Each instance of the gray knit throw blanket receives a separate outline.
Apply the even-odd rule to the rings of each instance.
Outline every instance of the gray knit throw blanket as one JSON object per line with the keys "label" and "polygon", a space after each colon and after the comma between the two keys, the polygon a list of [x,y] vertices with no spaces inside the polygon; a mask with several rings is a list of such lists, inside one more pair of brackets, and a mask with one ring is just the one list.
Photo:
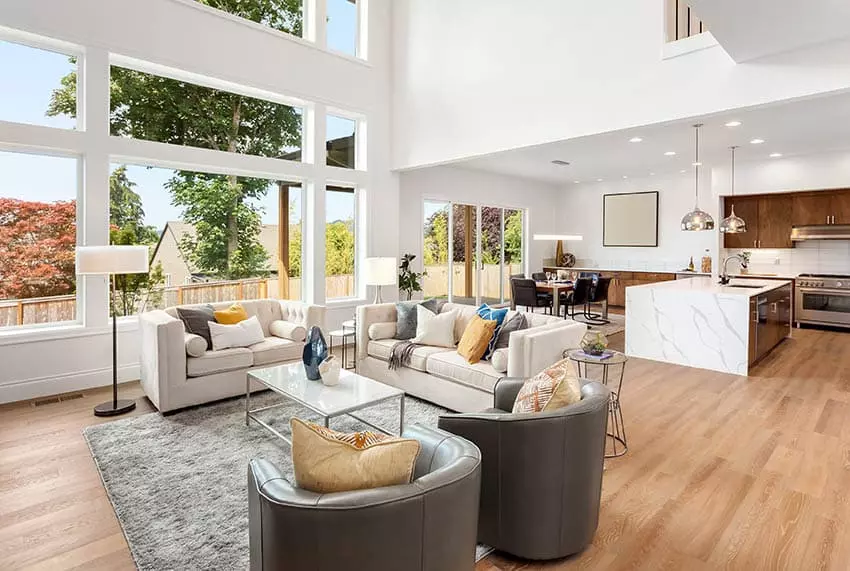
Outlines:
{"label": "gray knit throw blanket", "polygon": [[414,343],[410,341],[400,341],[393,345],[388,363],[388,368],[391,370],[395,370],[408,365],[412,357],[412,354],[415,349],[424,345]]}

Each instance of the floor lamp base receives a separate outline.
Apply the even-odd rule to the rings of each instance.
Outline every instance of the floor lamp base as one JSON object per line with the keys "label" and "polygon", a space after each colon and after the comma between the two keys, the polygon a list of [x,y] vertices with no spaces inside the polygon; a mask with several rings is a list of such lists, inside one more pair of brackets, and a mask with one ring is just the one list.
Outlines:
{"label": "floor lamp base", "polygon": [[114,416],[123,414],[134,410],[136,406],[136,402],[133,400],[117,400],[117,402],[110,401],[96,406],[94,409],[95,416]]}

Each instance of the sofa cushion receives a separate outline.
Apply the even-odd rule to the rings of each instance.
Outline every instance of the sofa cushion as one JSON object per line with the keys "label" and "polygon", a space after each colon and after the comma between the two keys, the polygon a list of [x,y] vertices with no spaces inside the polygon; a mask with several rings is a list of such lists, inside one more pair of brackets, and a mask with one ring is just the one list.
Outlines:
{"label": "sofa cushion", "polygon": [[391,322],[382,322],[372,323],[368,328],[368,333],[369,339],[375,340],[390,339],[394,338],[396,336],[397,326],[395,321]]}
{"label": "sofa cushion", "polygon": [[416,335],[412,340],[413,343],[438,347],[448,347],[452,348],[455,346],[453,329],[456,312],[450,311],[440,314],[436,314],[422,305],[416,307],[417,313],[417,324]]}
{"label": "sofa cushion", "polygon": [[496,326],[484,354],[482,355],[482,359],[488,360],[493,351],[496,349],[496,343],[506,316],[508,312],[508,308],[493,308],[484,302],[477,310],[478,316],[486,320],[492,320],[496,321]]}
{"label": "sofa cushion", "polygon": [[429,355],[426,362],[426,372],[436,376],[490,392],[493,392],[495,385],[503,375],[495,370],[489,362],[481,361],[475,364],[470,364],[460,355],[454,351],[449,350]]}
{"label": "sofa cushion", "polygon": [[197,357],[203,356],[207,350],[207,342],[203,337],[191,333],[185,332],[184,335],[184,345],[188,356]]}
{"label": "sofa cushion", "polygon": [[553,365],[525,382],[517,395],[512,411],[514,413],[533,413],[559,409],[581,401],[581,386],[578,380],[573,363],[567,358]]}
{"label": "sofa cushion", "polygon": [[510,336],[512,332],[527,329],[529,326],[528,321],[524,313],[514,312],[513,315],[508,315],[499,331],[493,351],[504,348],[508,348]]}
{"label": "sofa cushion", "polygon": [[214,322],[209,322],[210,332],[214,350],[218,350],[227,348],[248,347],[263,340],[265,336],[261,324],[255,315],[249,318],[232,325],[226,325]]}
{"label": "sofa cushion", "polygon": [[185,331],[192,334],[202,337],[207,343],[207,351],[213,348],[209,326],[209,322],[215,322],[214,309],[212,305],[207,304],[205,305],[186,307],[179,307],[175,308],[176,316],[183,322]]}
{"label": "sofa cushion", "polygon": [[261,342],[251,345],[249,348],[253,354],[253,363],[254,367],[301,359],[304,343],[275,337],[267,337]]}
{"label": "sofa cushion", "polygon": [[248,313],[242,305],[235,303],[226,309],[214,311],[216,322],[220,324],[233,325],[248,319]]}
{"label": "sofa cushion", "polygon": [[486,352],[495,330],[497,326],[497,320],[492,320],[484,319],[476,314],[470,322],[463,334],[457,348],[458,354],[464,357],[470,364],[474,364],[480,361]]}
{"label": "sofa cushion", "polygon": [[215,351],[209,351],[202,356],[198,357],[187,357],[187,377],[198,377],[218,373],[240,369],[247,369],[253,365],[253,354],[250,348],[231,348]]}
{"label": "sofa cushion", "polygon": [[494,351],[490,358],[490,362],[495,370],[500,373],[506,373],[508,368],[508,364],[509,350],[506,348],[499,348]]}
{"label": "sofa cushion", "polygon": [[[429,346],[416,347],[412,352],[410,361],[407,367],[420,371],[426,372],[427,359],[434,354],[448,352],[454,353],[453,349]],[[383,361],[388,361],[393,347],[400,340],[392,339],[384,339],[380,340],[370,340],[367,349],[368,355]]]}
{"label": "sofa cushion", "polygon": [[307,331],[305,327],[299,324],[283,320],[275,320],[270,324],[269,329],[270,336],[273,336],[298,342],[305,342]]}
{"label": "sofa cushion", "polygon": [[415,337],[417,326],[417,307],[422,303],[419,301],[404,301],[396,303],[397,325],[396,339],[405,340]]}

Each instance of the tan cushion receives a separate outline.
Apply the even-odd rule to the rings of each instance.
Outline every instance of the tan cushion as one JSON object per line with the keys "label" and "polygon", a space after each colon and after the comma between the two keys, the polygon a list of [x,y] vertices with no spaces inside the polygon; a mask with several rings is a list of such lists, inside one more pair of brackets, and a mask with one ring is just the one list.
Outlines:
{"label": "tan cushion", "polygon": [[292,436],[291,455],[297,487],[317,493],[330,493],[405,484],[412,482],[416,460],[420,450],[419,441],[369,432],[359,432],[351,434],[345,434],[292,417],[290,424]]}
{"label": "tan cushion", "polygon": [[306,338],[306,328],[299,324],[283,320],[275,320],[269,324],[269,332],[273,336],[298,342],[303,342]]}
{"label": "tan cushion", "polygon": [[480,361],[487,349],[498,322],[494,320],[486,320],[477,315],[472,318],[462,336],[457,349],[457,353],[465,358],[470,364],[474,364]]}
{"label": "tan cushion", "polygon": [[203,356],[197,357],[187,357],[187,377],[196,377],[234,370],[243,369],[247,369],[253,365],[253,352],[248,348],[231,348],[215,351],[208,351]]}
{"label": "tan cushion", "polygon": [[303,343],[275,337],[267,337],[264,341],[250,346],[249,348],[253,354],[253,365],[258,366],[300,359],[302,355],[304,345]]}
{"label": "tan cushion", "polygon": [[207,340],[198,335],[186,332],[184,334],[184,342],[187,356],[194,357],[199,357],[205,354],[207,350]]}
{"label": "tan cushion", "polygon": [[464,357],[460,356],[457,352],[450,350],[429,355],[426,364],[426,372],[441,378],[450,380],[489,392],[493,392],[495,385],[503,375],[495,370],[489,361],[481,361],[475,364],[469,364]]}
{"label": "tan cushion", "polygon": [[562,408],[581,401],[581,389],[573,363],[568,359],[564,359],[525,382],[517,395],[512,412],[517,413],[540,412]]}
{"label": "tan cushion", "polygon": [[371,324],[368,329],[369,340],[375,340],[391,339],[395,337],[397,329],[397,325],[395,321],[391,322],[380,322]]}
{"label": "tan cushion", "polygon": [[241,305],[237,303],[232,305],[228,309],[214,311],[214,315],[216,320],[219,324],[232,325],[248,319],[248,314],[245,308]]}
{"label": "tan cushion", "polygon": [[[413,369],[426,372],[427,359],[432,355],[445,352],[456,353],[453,349],[425,346],[427,347],[418,347],[412,351],[410,361],[407,367]],[[389,359],[393,345],[401,341],[393,339],[383,339],[370,341],[367,347],[367,354],[383,361],[389,361]]]}

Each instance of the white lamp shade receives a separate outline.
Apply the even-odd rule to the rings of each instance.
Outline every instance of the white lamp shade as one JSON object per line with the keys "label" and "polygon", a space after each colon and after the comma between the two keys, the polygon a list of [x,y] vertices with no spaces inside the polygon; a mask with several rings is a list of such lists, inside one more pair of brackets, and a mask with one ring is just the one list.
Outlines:
{"label": "white lamp shade", "polygon": [[364,277],[366,285],[374,285],[378,286],[385,285],[392,285],[396,283],[397,273],[397,259],[393,257],[372,257],[364,259]]}
{"label": "white lamp shade", "polygon": [[582,241],[584,237],[580,235],[560,234],[533,234],[533,240],[538,241],[555,241],[559,240],[570,241]]}
{"label": "white lamp shade", "polygon": [[149,251],[147,246],[134,246],[112,245],[110,246],[85,246],[76,248],[76,275],[83,275],[124,274],[145,273],[149,272]]}

